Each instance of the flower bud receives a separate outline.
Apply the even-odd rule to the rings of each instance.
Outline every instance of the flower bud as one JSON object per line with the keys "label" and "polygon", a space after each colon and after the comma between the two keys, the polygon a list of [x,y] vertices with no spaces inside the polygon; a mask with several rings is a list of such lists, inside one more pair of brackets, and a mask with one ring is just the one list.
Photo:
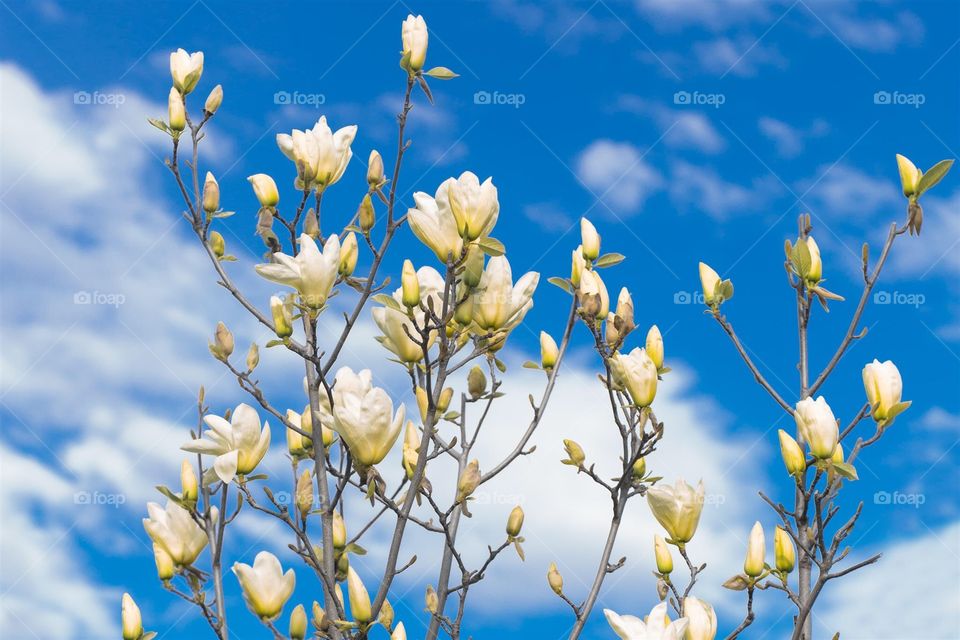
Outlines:
{"label": "flower bud", "polygon": [[181,132],[186,128],[186,118],[185,107],[182,95],[178,92],[176,88],[171,88],[168,99],[168,108],[169,126],[172,131]]}
{"label": "flower bud", "polygon": [[208,171],[206,175],[203,189],[202,206],[206,213],[211,214],[219,209],[220,193],[219,186],[212,173]]}
{"label": "flower bud", "polygon": [[634,307],[631,295],[625,286],[619,292],[616,309],[616,316],[619,320],[619,330],[621,334],[625,336],[635,328],[634,315]]}
{"label": "flower bud", "polygon": [[390,640],[407,640],[407,636],[403,622],[400,622],[390,635]]}
{"label": "flower bud", "polygon": [[789,474],[794,475],[802,473],[806,467],[806,460],[802,449],[795,439],[782,429],[778,433],[780,444],[780,449],[785,466]]}
{"label": "flower bud", "polygon": [[222,103],[223,97],[223,91],[222,86],[219,84],[212,89],[205,102],[204,110],[209,114],[212,115],[217,111]]}
{"label": "flower bud", "polygon": [[605,285],[599,275],[595,271],[587,270],[580,275],[580,285],[578,290],[581,306],[581,312],[585,315],[592,318],[606,318],[609,312],[609,297]]}
{"label": "flower bud", "polygon": [[903,193],[908,198],[912,196],[916,193],[922,173],[908,158],[896,153],[896,158],[900,175]]}
{"label": "flower bud", "polygon": [[198,498],[198,482],[197,477],[192,466],[188,460],[183,460],[180,474],[182,491],[181,496],[184,501],[192,502],[196,502]]}
{"label": "flower bud", "polygon": [[225,253],[225,241],[222,235],[216,231],[210,231],[208,239],[208,244],[214,255],[218,258],[222,258]]}
{"label": "flower bud", "polygon": [[402,301],[405,306],[409,308],[414,308],[419,306],[421,298],[420,293],[419,282],[416,271],[411,261],[408,258],[403,264],[401,279],[402,289]]}
{"label": "flower bud", "polygon": [[794,415],[799,432],[809,447],[812,455],[817,458],[824,459],[831,458],[839,438],[839,431],[837,422],[831,409],[822,396],[815,400],[809,397],[797,403]]}
{"label": "flower bud", "polygon": [[302,518],[305,518],[312,508],[314,500],[312,476],[310,469],[305,469],[299,477],[296,485],[295,498],[297,508]]}
{"label": "flower bud", "polygon": [[646,475],[646,463],[644,457],[639,457],[634,463],[632,467],[632,473],[633,477],[637,480],[642,480]]}
{"label": "flower bud", "polygon": [[663,368],[664,358],[664,349],[662,337],[657,325],[653,325],[649,330],[646,337],[645,348],[646,353],[653,362],[658,371]]}
{"label": "flower bud", "polygon": [[143,634],[143,630],[141,613],[139,608],[129,593],[123,593],[122,600],[121,618],[122,624],[122,636],[123,640],[138,640]]}
{"label": "flower bud", "polygon": [[368,194],[363,197],[357,213],[360,229],[365,233],[369,232],[375,225],[375,212],[372,200]]}
{"label": "flower bud", "polygon": [[811,285],[816,285],[822,278],[822,261],[819,248],[816,242],[812,236],[807,236],[805,240],[810,257],[810,265],[805,276],[806,282]]}
{"label": "flower bud", "polygon": [[426,24],[422,16],[408,15],[402,25],[402,51],[403,61],[410,72],[416,72],[421,70],[424,64],[428,45],[428,32]]}
{"label": "flower bud", "polygon": [[795,551],[793,543],[788,533],[778,525],[775,530],[775,536],[774,540],[776,569],[788,573],[792,571],[795,565]]}
{"label": "flower bud", "polygon": [[[320,231],[319,220],[315,209],[311,207],[308,210],[304,218],[303,229],[303,233],[309,236],[316,241],[320,236]],[[341,246],[341,253],[343,250],[343,246]]]}
{"label": "flower bud", "polygon": [[347,571],[348,594],[349,598],[351,615],[356,622],[363,624],[371,621],[372,617],[370,598],[366,588],[359,576],[351,566]]}
{"label": "flower bud", "polygon": [[571,275],[570,280],[574,287],[579,288],[582,274],[586,266],[582,251],[582,246],[578,246],[572,253]]}
{"label": "flower bud", "polygon": [[902,402],[902,378],[895,364],[889,360],[882,363],[875,359],[872,363],[866,365],[862,371],[862,376],[867,399],[871,409],[871,414],[876,421],[889,424],[895,417],[909,406],[910,402]]}
{"label": "flower bud", "polygon": [[468,295],[462,303],[458,305],[455,311],[454,320],[464,327],[469,326],[473,319],[474,307],[474,296]]}
{"label": "flower bud", "polygon": [[765,549],[765,542],[763,529],[760,523],[756,522],[751,531],[748,542],[746,557],[744,563],[744,572],[750,577],[755,578],[761,575],[764,569]]}
{"label": "flower bud", "polygon": [[378,615],[378,621],[388,632],[392,630],[395,617],[395,613],[394,609],[388,600],[384,600]]}
{"label": "flower bud", "polygon": [[437,402],[437,410],[438,414],[444,414],[448,409],[453,396],[453,389],[449,387],[442,389]]}
{"label": "flower bud", "polygon": [[351,276],[355,269],[358,258],[358,243],[354,232],[350,232],[345,237],[341,245],[338,272],[341,276],[347,277]]}
{"label": "flower bud", "polygon": [[658,572],[665,575],[671,573],[673,569],[673,564],[672,555],[664,539],[656,533],[654,538],[655,548],[655,556]]}
{"label": "flower bud", "polygon": [[333,544],[335,549],[340,550],[344,548],[347,542],[347,533],[344,519],[343,518],[339,511],[334,510],[332,517],[332,530]]}
{"label": "flower bud", "polygon": [[699,262],[699,272],[705,303],[709,306],[713,306],[722,302],[722,296],[719,291],[721,280],[717,272],[703,262]]}
{"label": "flower bud", "polygon": [[425,602],[426,610],[432,614],[436,614],[439,607],[439,600],[435,590],[431,584],[426,587],[425,598]]}
{"label": "flower bud", "polygon": [[277,296],[271,296],[270,301],[271,314],[273,319],[274,327],[276,334],[281,339],[289,337],[293,333],[292,322],[292,314],[290,308],[282,299]]}
{"label": "flower bud", "polygon": [[541,365],[545,370],[550,371],[556,365],[559,355],[559,350],[556,342],[550,335],[541,330],[540,337]]}
{"label": "flower bud", "polygon": [[312,624],[317,631],[324,631],[327,627],[326,613],[323,607],[315,600],[312,605]]}
{"label": "flower bud", "polygon": [[271,176],[262,173],[249,176],[247,180],[251,183],[261,207],[268,208],[275,207],[279,201],[279,193],[275,182]]}
{"label": "flower bud", "polygon": [[506,534],[512,538],[518,536],[522,528],[524,520],[524,513],[521,507],[519,505],[514,507],[509,515],[506,527]]}
{"label": "flower bud", "polygon": [[[285,428],[288,452],[294,458],[301,458],[307,456],[307,450],[311,443],[310,439],[304,436],[299,432],[292,429],[289,425]],[[302,428],[303,416],[299,413],[293,410],[287,410],[286,415],[286,419],[289,424],[297,425]],[[310,432],[309,427],[303,431]]]}
{"label": "flower bud", "polygon": [[564,439],[563,442],[568,459],[561,461],[565,464],[578,467],[581,466],[585,459],[585,453],[579,444],[572,440],[568,439]]}
{"label": "flower bud", "polygon": [[622,326],[622,322],[617,316],[616,312],[609,312],[606,318],[604,339],[607,345],[612,349],[621,342],[621,332],[619,327]]}
{"label": "flower bud", "polygon": [[215,339],[214,344],[210,345],[211,353],[218,359],[225,362],[233,352],[234,348],[234,339],[233,335],[227,328],[222,321],[217,324],[215,332]]}
{"label": "flower bud", "polygon": [[456,501],[460,503],[464,502],[476,489],[479,485],[481,477],[480,473],[478,460],[474,459],[469,462],[461,474],[458,480]]}
{"label": "flower bud", "polygon": [[474,366],[469,372],[467,378],[468,391],[472,398],[475,399],[483,395],[486,391],[487,382],[485,374],[480,366]]}
{"label": "flower bud", "polygon": [[547,577],[548,583],[551,589],[558,595],[562,595],[563,591],[563,579],[557,568],[555,563],[551,562],[548,570]]}
{"label": "flower bud", "polygon": [[463,281],[466,286],[472,289],[478,286],[484,269],[484,253],[477,243],[468,245],[466,257],[464,263]]}
{"label": "flower bud", "polygon": [[153,548],[155,563],[159,580],[165,581],[169,580],[174,576],[175,570],[174,562],[168,552],[161,546],[154,543]]}
{"label": "flower bud", "polygon": [[421,419],[421,420],[426,425],[429,409],[429,398],[426,390],[422,387],[418,386],[415,391],[415,395]]}
{"label": "flower bud", "polygon": [[248,372],[252,372],[259,364],[259,346],[255,343],[251,343],[246,356],[246,366]]}
{"label": "flower bud", "polygon": [[584,258],[591,261],[596,260],[600,254],[600,237],[595,227],[590,221],[585,218],[581,218],[580,223],[582,245],[581,243],[581,250]]}
{"label": "flower bud", "polygon": [[291,613],[289,625],[289,630],[288,634],[291,640],[305,640],[307,629],[307,616],[303,604],[298,604]]}
{"label": "flower bud", "polygon": [[374,149],[369,156],[366,179],[370,189],[375,190],[384,184],[385,180],[383,160],[379,152]]}

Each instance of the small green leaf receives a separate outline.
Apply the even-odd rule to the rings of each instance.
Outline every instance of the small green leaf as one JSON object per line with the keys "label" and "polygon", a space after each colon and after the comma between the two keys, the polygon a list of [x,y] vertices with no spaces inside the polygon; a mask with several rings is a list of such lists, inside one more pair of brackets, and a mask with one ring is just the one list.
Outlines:
{"label": "small green leaf", "polygon": [[356,555],[366,555],[367,552],[365,548],[355,543],[351,543],[345,547],[344,551]]}
{"label": "small green leaf", "polygon": [[725,302],[726,301],[731,299],[734,295],[734,287],[732,281],[728,279],[723,281],[720,284],[720,292]]}
{"label": "small green leaf", "polygon": [[387,307],[406,314],[406,310],[401,307],[399,302],[397,302],[395,298],[387,294],[381,293],[372,297],[374,301]]}
{"label": "small green leaf", "polygon": [[533,361],[527,361],[522,364],[523,368],[539,370],[541,368],[539,364]]}
{"label": "small green leaf", "polygon": [[461,414],[457,411],[450,411],[443,415],[443,419],[447,421],[455,421]]}
{"label": "small green leaf", "polygon": [[549,277],[548,282],[562,289],[567,292],[572,294],[575,290],[569,280],[559,277]]}
{"label": "small green leaf", "polygon": [[495,358],[494,360],[496,368],[502,373],[505,373],[507,369],[506,364],[498,358]]}
{"label": "small green leaf", "polygon": [[594,268],[604,268],[616,265],[623,261],[626,257],[622,254],[616,253],[610,253],[599,257],[594,263]]}
{"label": "small green leaf", "polygon": [[425,75],[441,80],[447,80],[459,77],[459,74],[457,74],[448,68],[441,66],[437,66],[425,72]]}
{"label": "small green leaf", "polygon": [[735,591],[744,591],[748,586],[746,577],[738,574],[730,578],[722,584],[723,587]]}
{"label": "small green leaf", "polygon": [[922,194],[940,182],[950,169],[954,161],[951,159],[943,160],[937,163],[922,175],[918,184],[917,191],[918,196]]}
{"label": "small green leaf", "polygon": [[176,504],[182,507],[186,508],[182,499],[171,491],[169,488],[163,485],[157,485],[155,488],[163,495]]}
{"label": "small green leaf", "polygon": [[849,480],[858,480],[858,475],[854,466],[844,462],[834,462],[832,465],[834,470],[843,477]]}
{"label": "small green leaf", "polygon": [[505,255],[505,248],[503,243],[496,239],[491,237],[485,237],[477,240],[477,244],[485,254],[494,257]]}

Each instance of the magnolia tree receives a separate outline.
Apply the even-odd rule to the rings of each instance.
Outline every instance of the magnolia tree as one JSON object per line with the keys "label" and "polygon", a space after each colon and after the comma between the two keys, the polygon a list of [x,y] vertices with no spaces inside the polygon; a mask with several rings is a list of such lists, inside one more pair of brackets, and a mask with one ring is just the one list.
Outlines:
{"label": "magnolia tree", "polygon": [[[217,226],[234,212],[223,210],[216,177],[201,170],[200,144],[224,97],[218,84],[199,110],[186,106],[203,72],[203,53],[172,53],[168,119],[150,121],[173,141],[168,165],[185,205],[184,217],[208,257],[216,280],[256,321],[276,336],[263,347],[292,353],[303,363],[303,409],[275,406],[255,376],[261,353],[255,343],[240,357],[228,326],[218,323],[209,351],[235,379],[250,401],[228,410],[211,406],[200,388],[197,426],[185,441],[179,491],[160,486],[166,504],[148,503],[144,527],[153,542],[158,577],[167,591],[195,606],[216,637],[226,640],[232,618],[253,614],[275,639],[408,637],[390,602],[391,587],[417,557],[401,558],[401,545],[412,529],[421,529],[435,541],[439,570],[425,587],[427,638],[461,638],[469,593],[510,546],[523,558],[523,509],[506,512],[503,538],[489,541],[482,563],[468,563],[458,531],[475,491],[534,449],[528,444],[542,420],[573,332],[584,331],[596,351],[599,382],[609,399],[610,433],[621,440],[620,458],[592,460],[574,440],[563,440],[568,464],[611,500],[611,515],[594,580],[585,595],[568,592],[554,563],[547,570],[547,584],[570,608],[574,640],[590,619],[605,578],[627,562],[610,558],[629,502],[643,498],[664,532],[651,542],[657,570],[649,599],[660,598],[646,618],[603,611],[614,633],[623,639],[713,640],[719,625],[713,606],[693,594],[707,567],[687,553],[701,517],[705,485],[656,475],[656,448],[671,432],[653,409],[659,383],[668,375],[661,332],[653,325],[636,348],[634,306],[627,288],[620,289],[614,305],[600,271],[624,260],[620,254],[602,254],[597,229],[584,218],[569,277],[549,278],[572,298],[564,324],[540,335],[541,361],[524,365],[544,372],[543,387],[512,447],[501,459],[481,460],[473,456],[492,406],[503,394],[505,365],[497,355],[532,306],[540,275],[530,272],[514,280],[504,245],[493,237],[499,210],[497,187],[468,171],[441,183],[433,195],[417,192],[411,204],[397,201],[402,165],[411,143],[405,131],[417,93],[433,103],[428,81],[456,78],[447,67],[425,67],[429,31],[422,17],[409,16],[402,25],[403,100],[397,115],[398,140],[388,178],[381,153],[370,150],[364,192],[352,219],[322,215],[323,197],[349,170],[358,127],[331,128],[323,116],[311,128],[276,135],[279,149],[292,163],[293,193],[283,199],[273,177],[261,173],[248,178],[257,199],[256,228],[268,251],[255,272],[278,288],[269,299],[250,299],[235,283],[236,262]],[[777,590],[795,606],[792,639],[812,639],[811,612],[826,584],[879,560],[877,555],[851,564],[846,544],[863,506],[842,514],[836,498],[846,482],[857,480],[856,457],[879,440],[910,403],[901,399],[901,376],[894,363],[873,361],[862,369],[866,400],[834,399],[838,414],[847,414],[844,428],[820,390],[851,345],[866,335],[859,322],[894,243],[901,236],[919,234],[922,222],[921,196],[948,173],[950,160],[922,172],[903,156],[897,156],[908,215],[903,225],[893,222],[876,261],[864,243],[862,259],[863,291],[834,356],[814,375],[808,357],[807,331],[817,308],[844,299],[824,288],[822,260],[808,216],[800,216],[797,241],[786,241],[785,280],[795,291],[798,334],[799,403],[787,403],[757,369],[721,308],[733,297],[734,285],[703,263],[699,267],[707,313],[726,334],[755,379],[798,426],[795,434],[779,431],[779,443],[794,499],[788,506],[760,494],[772,510],[750,530],[742,573],[726,579],[724,587],[744,592],[746,615],[723,625],[735,639],[753,623],[756,590]],[[281,522],[299,566],[287,568],[269,551],[227,559],[224,550],[230,526],[244,509]],[[385,354],[384,371],[353,370],[338,363],[356,328],[371,315]],[[393,239],[406,227],[437,256],[432,266],[402,262],[400,287],[393,290],[380,272]],[[391,533],[376,578],[362,579],[351,565],[375,524]],[[283,432],[291,474],[271,478],[257,469],[271,446],[271,422]],[[122,625],[124,640],[150,640],[133,597],[123,594]],[[399,367],[409,381],[410,409],[375,384],[389,367]],[[237,580],[250,613],[227,610],[223,584]],[[432,468],[455,468],[457,483],[430,484]],[[401,447],[401,469],[389,474],[382,464],[394,447]],[[313,594],[308,602],[289,603],[298,578]],[[773,555],[768,557],[765,532],[773,534]],[[360,257],[370,268],[357,274]]]}

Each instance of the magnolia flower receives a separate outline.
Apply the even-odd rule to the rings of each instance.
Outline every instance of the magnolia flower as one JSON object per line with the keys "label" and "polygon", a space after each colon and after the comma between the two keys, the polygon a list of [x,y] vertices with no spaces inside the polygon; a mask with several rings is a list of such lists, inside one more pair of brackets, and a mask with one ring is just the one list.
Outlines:
{"label": "magnolia flower", "polygon": [[920,178],[922,177],[922,171],[917,168],[914,163],[904,156],[900,154],[896,154],[896,159],[900,175],[903,192],[907,198],[915,194],[919,185]]}
{"label": "magnolia flower", "polygon": [[[142,520],[144,529],[155,544],[165,552],[176,565],[185,566],[192,564],[208,543],[207,533],[193,519],[188,511],[173,501],[168,501],[165,508],[161,508],[157,503],[149,502],[147,506],[149,517]],[[218,513],[217,507],[211,507],[212,518],[216,520]]]}
{"label": "magnolia flower", "polygon": [[481,277],[480,282],[473,297],[473,320],[480,329],[486,331],[496,331],[513,328],[521,321],[533,304],[532,297],[539,280],[539,272],[529,272],[523,275],[514,286],[510,264],[505,256],[498,256],[490,259]]}
{"label": "magnolia flower", "polygon": [[601,239],[594,225],[586,218],[582,217],[580,221],[581,241],[582,239],[581,248],[584,258],[588,260],[596,260],[599,256]]}
{"label": "magnolia flower", "polygon": [[704,500],[704,486],[701,480],[695,489],[679,478],[673,486],[657,484],[649,489],[647,493],[648,503],[654,516],[667,532],[674,543],[681,544],[688,542],[694,536],[699,522]]}
{"label": "magnolia flower", "polygon": [[448,194],[451,178],[440,185],[434,198],[423,192],[413,193],[416,207],[408,209],[408,221],[413,232],[419,240],[432,250],[442,262],[446,263],[449,257],[455,261],[459,259],[464,248],[463,241],[458,231],[457,221],[450,208]]}
{"label": "magnolia flower", "polygon": [[663,602],[654,607],[645,621],[635,616],[629,615],[620,615],[609,609],[604,609],[604,615],[617,636],[623,640],[683,640],[688,624],[688,618],[684,617],[671,622],[667,614],[667,603]]}
{"label": "magnolia flower", "polygon": [[806,459],[802,449],[795,439],[781,428],[778,433],[782,457],[786,468],[789,474],[794,475],[803,472],[806,468]]}
{"label": "magnolia flower", "polygon": [[778,525],[775,530],[774,544],[775,554],[775,562],[777,570],[789,573],[793,570],[795,563],[795,551],[792,540],[787,532]]}
{"label": "magnolia flower", "polygon": [[361,623],[369,622],[372,618],[371,605],[369,594],[360,577],[352,567],[348,567],[347,572],[347,583],[351,615],[354,621]]}
{"label": "magnolia flower", "polygon": [[643,348],[638,347],[626,355],[620,352],[615,353],[610,360],[610,367],[615,384],[627,391],[636,406],[641,407],[646,407],[651,405],[656,395],[658,381],[656,365]]}
{"label": "magnolia flower", "polygon": [[822,396],[815,401],[809,397],[802,400],[796,404],[795,419],[800,434],[809,446],[811,454],[817,458],[826,459],[832,456],[839,439],[839,431],[837,422],[831,409]]}
{"label": "magnolia flower", "polygon": [[693,596],[684,597],[683,612],[688,624],[685,640],[714,640],[717,632],[717,617],[713,608],[710,604]]}
{"label": "magnolia flower", "polygon": [[408,15],[402,25],[402,55],[407,58],[408,68],[412,71],[420,71],[424,65],[428,44],[428,32],[426,24],[422,16]]}
{"label": "magnolia flower", "polygon": [[765,541],[764,532],[762,526],[759,522],[755,522],[748,539],[747,551],[744,563],[744,572],[749,576],[755,578],[761,575],[763,571],[765,559]]}
{"label": "magnolia flower", "polygon": [[[391,307],[383,306],[372,309],[374,320],[384,335],[377,338],[380,343],[405,363],[416,362],[422,359],[424,355],[421,346],[407,335],[407,331],[416,338],[419,332],[407,314]],[[431,303],[436,314],[440,314],[442,310],[442,299],[445,286],[444,278],[432,267],[423,266],[415,274],[421,301],[428,309]],[[424,326],[426,312],[418,308],[413,308],[413,314],[418,326]],[[400,304],[403,305],[403,287],[399,287],[391,296]],[[435,330],[429,337],[428,346],[432,344],[435,338]]]}
{"label": "magnolia flower", "polygon": [[322,253],[312,238],[306,234],[300,234],[300,251],[295,258],[280,252],[272,254],[276,263],[255,265],[257,273],[268,280],[293,287],[299,292],[304,303],[314,308],[320,308],[325,304],[337,279],[339,267],[341,246],[337,235],[333,235],[325,242]]}
{"label": "magnolia flower", "polygon": [[342,176],[352,156],[351,146],[357,131],[357,125],[352,125],[341,128],[334,133],[327,124],[326,117],[322,115],[312,129],[304,131],[294,129],[291,134],[278,134],[276,138],[278,146],[287,157],[296,163],[299,176],[305,188],[315,185],[321,190],[337,182]]}
{"label": "magnolia flower", "polygon": [[171,88],[168,98],[168,117],[170,129],[174,131],[183,131],[186,126],[186,118],[185,107],[182,96],[175,88]]}
{"label": "magnolia flower", "polygon": [[230,422],[218,415],[206,415],[204,421],[210,429],[204,433],[208,439],[199,438],[185,444],[180,448],[185,451],[216,456],[214,464],[214,473],[225,483],[231,482],[236,475],[246,475],[253,471],[267,452],[270,442],[270,424],[264,423],[262,431],[259,416],[253,408],[246,404],[240,404],[233,411]]}
{"label": "magnolia flower", "polygon": [[882,363],[875,359],[872,363],[866,365],[862,372],[864,386],[874,419],[879,422],[891,420],[908,407],[910,403],[901,403],[902,381],[899,371],[893,362],[888,360]]}
{"label": "magnolia flower", "polygon": [[271,176],[262,173],[249,176],[248,180],[251,184],[257,198],[261,206],[265,208],[274,207],[279,203],[279,193],[275,182]]}
{"label": "magnolia flower", "polygon": [[653,325],[649,330],[645,342],[645,349],[648,355],[658,370],[663,369],[664,355],[664,348],[662,335],[657,325]]}
{"label": "magnolia flower", "polygon": [[174,86],[183,96],[189,93],[196,87],[203,71],[204,57],[203,52],[196,52],[189,54],[181,48],[170,54],[170,70]]}
{"label": "magnolia flower", "polygon": [[368,467],[376,464],[383,460],[396,441],[404,421],[405,407],[401,404],[397,412],[393,413],[393,403],[384,389],[373,387],[370,369],[354,373],[349,367],[342,367],[335,376],[333,412],[334,420],[333,427],[346,443],[355,462]]}
{"label": "magnolia flower", "polygon": [[129,593],[124,593],[122,597],[121,610],[122,636],[123,640],[138,640],[143,634],[143,629],[141,613],[139,608]]}
{"label": "magnolia flower", "polygon": [[481,184],[474,173],[466,170],[458,179],[451,178],[445,181],[450,209],[456,221],[458,232],[465,240],[470,241],[489,234],[496,222],[499,211],[499,206],[497,189],[489,177]]}
{"label": "magnolia flower", "polygon": [[580,275],[580,283],[578,289],[578,293],[582,310],[589,316],[603,319],[607,317],[609,312],[609,295],[602,279],[595,270],[584,270]]}
{"label": "magnolia flower", "polygon": [[821,280],[822,276],[822,261],[819,248],[816,242],[812,236],[807,236],[806,241],[807,246],[810,256],[810,265],[805,277],[808,282],[815,284]]}
{"label": "magnolia flower", "polygon": [[294,589],[296,580],[294,570],[289,569],[284,573],[280,562],[276,556],[266,551],[260,551],[255,558],[253,566],[238,562],[234,563],[232,569],[241,585],[245,601],[252,612],[262,619],[272,621],[277,619]]}

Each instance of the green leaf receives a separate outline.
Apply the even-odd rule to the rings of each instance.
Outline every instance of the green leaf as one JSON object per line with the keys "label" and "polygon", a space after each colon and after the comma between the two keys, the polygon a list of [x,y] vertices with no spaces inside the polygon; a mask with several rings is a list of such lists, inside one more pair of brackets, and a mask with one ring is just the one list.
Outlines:
{"label": "green leaf", "polygon": [[266,348],[270,348],[281,345],[285,344],[285,341],[280,339],[275,339],[267,342],[265,345]]}
{"label": "green leaf", "polygon": [[157,485],[155,488],[163,495],[176,504],[182,507],[186,508],[182,499],[171,491],[169,488],[163,485]]}
{"label": "green leaf", "polygon": [[437,66],[425,72],[425,75],[441,80],[447,80],[459,77],[459,75],[448,68],[441,66]]}
{"label": "green leaf", "polygon": [[148,118],[148,121],[151,125],[165,133],[170,133],[170,131],[167,124],[160,119],[152,118]]}
{"label": "green leaf", "polygon": [[734,287],[732,281],[728,279],[723,281],[720,284],[720,292],[725,302],[726,301],[731,299],[734,295]]}
{"label": "green leaf", "polygon": [[507,369],[506,364],[498,358],[494,358],[495,365],[498,370],[502,373],[505,373]]}
{"label": "green leaf", "polygon": [[217,218],[218,219],[223,218],[227,218],[232,216],[237,212],[233,211],[218,211],[213,214],[213,218]]}
{"label": "green leaf", "polygon": [[457,411],[450,411],[443,415],[443,419],[447,421],[455,421],[461,414]]}
{"label": "green leaf", "polygon": [[541,368],[539,364],[533,361],[527,361],[522,364],[523,368],[539,370]]}
{"label": "green leaf", "polygon": [[569,280],[559,277],[549,277],[548,282],[562,289],[567,292],[572,294],[575,290]]}
{"label": "green leaf", "polygon": [[922,194],[940,182],[950,169],[954,161],[951,159],[940,161],[923,174],[918,184],[917,191],[918,196]]}
{"label": "green leaf", "polygon": [[249,482],[268,479],[270,477],[266,474],[263,473],[247,476],[246,477],[246,481]]}
{"label": "green leaf", "polygon": [[834,462],[832,465],[833,469],[841,476],[849,480],[858,480],[858,475],[854,466],[844,462]]}
{"label": "green leaf", "polygon": [[344,552],[356,555],[366,555],[367,552],[365,548],[355,543],[351,543],[345,547]]}
{"label": "green leaf", "polygon": [[616,253],[610,253],[599,257],[594,263],[594,268],[604,268],[616,265],[623,261],[626,257],[622,254]]}
{"label": "green leaf", "polygon": [[810,269],[812,260],[809,248],[806,242],[800,241],[793,248],[791,259],[795,272],[802,278],[808,274]]}
{"label": "green leaf", "polygon": [[488,237],[484,237],[477,240],[477,244],[485,254],[493,257],[502,256],[505,252],[505,248],[502,242],[494,238]]}
{"label": "green leaf", "polygon": [[157,632],[151,631],[142,634],[139,640],[152,640],[157,636]]}
{"label": "green leaf", "polygon": [[746,577],[738,574],[730,578],[722,584],[723,587],[735,591],[743,591],[748,587],[748,583]]}
{"label": "green leaf", "polygon": [[381,293],[372,297],[374,301],[387,307],[406,314],[406,310],[402,308],[399,302],[397,302],[395,298],[387,294]]}

